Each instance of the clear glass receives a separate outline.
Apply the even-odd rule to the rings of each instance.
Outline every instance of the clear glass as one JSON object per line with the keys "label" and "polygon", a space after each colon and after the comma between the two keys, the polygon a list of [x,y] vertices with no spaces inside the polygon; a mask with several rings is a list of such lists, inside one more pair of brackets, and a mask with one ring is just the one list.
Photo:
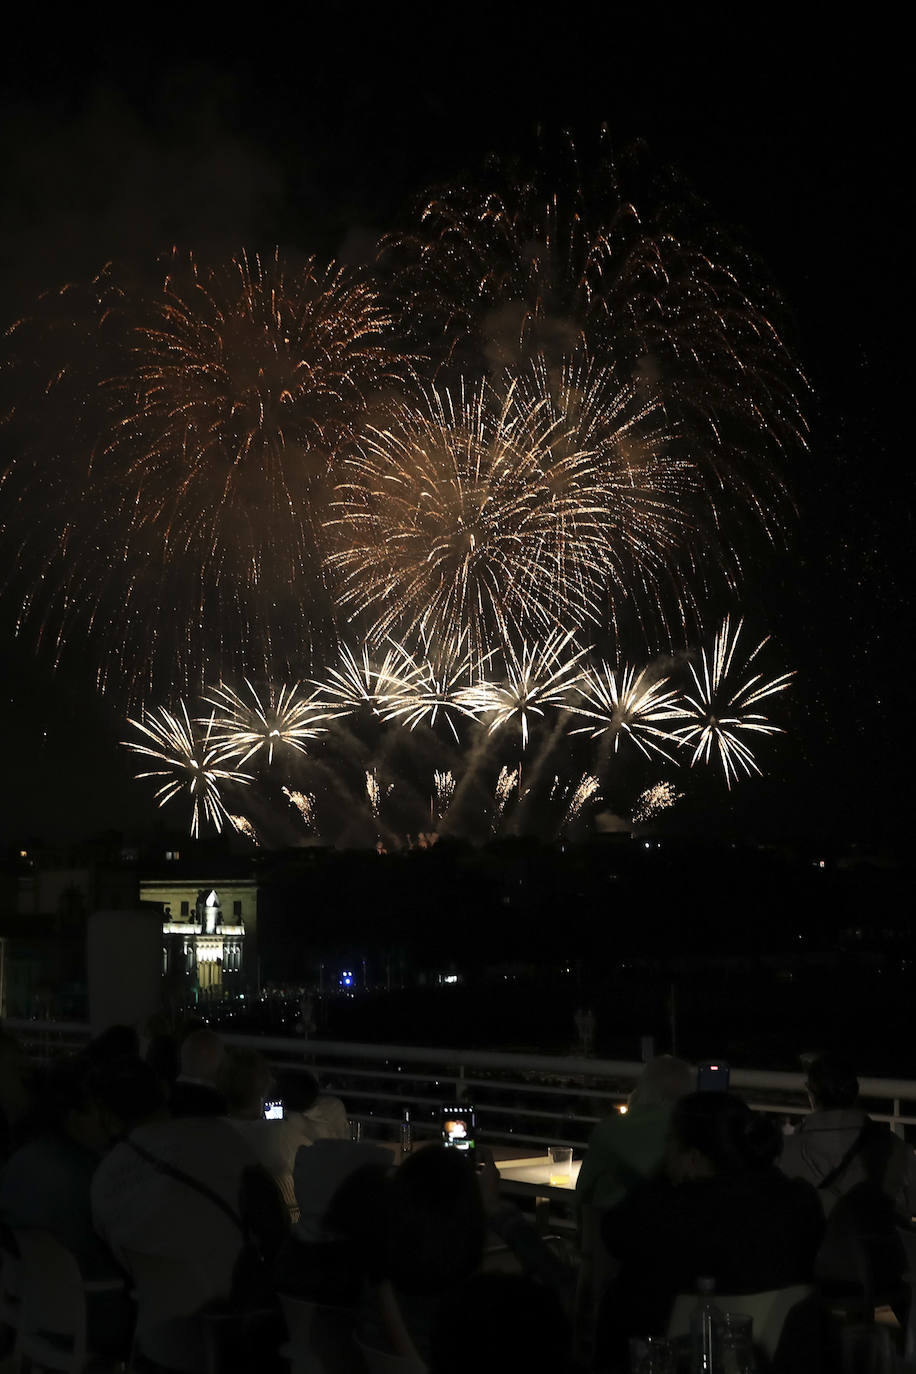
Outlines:
{"label": "clear glass", "polygon": [[675,1346],[667,1338],[654,1336],[640,1338],[632,1338],[629,1342],[629,1374],[676,1374]]}
{"label": "clear glass", "polygon": [[753,1348],[753,1319],[748,1315],[724,1312],[718,1327],[717,1338],[719,1349],[719,1368],[722,1374],[755,1374],[756,1366]]}
{"label": "clear glass", "polygon": [[348,1133],[350,1141],[360,1141],[362,1134],[362,1122],[356,1119],[348,1119]]}
{"label": "clear glass", "polygon": [[550,1146],[548,1150],[549,1178],[549,1185],[557,1187],[568,1187],[571,1181],[572,1147]]}

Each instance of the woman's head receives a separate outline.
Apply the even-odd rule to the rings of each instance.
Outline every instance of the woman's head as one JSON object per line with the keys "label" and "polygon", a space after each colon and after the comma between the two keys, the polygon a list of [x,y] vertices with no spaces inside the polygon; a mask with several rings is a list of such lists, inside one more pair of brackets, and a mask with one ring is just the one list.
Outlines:
{"label": "woman's head", "polygon": [[437,1294],[466,1279],[480,1264],[486,1235],[486,1225],[476,1175],[461,1152],[430,1145],[414,1152],[397,1170],[388,1186],[385,1210],[386,1218],[385,1274],[400,1291],[415,1294]]}
{"label": "woman's head", "polygon": [[752,1111],[743,1100],[729,1093],[696,1092],[683,1097],[675,1106],[671,1120],[666,1166],[670,1178],[675,1182],[704,1177],[732,1176],[751,1170],[765,1168],[773,1163],[779,1150],[778,1129],[772,1121]]}
{"label": "woman's head", "polygon": [[254,1119],[260,1118],[264,1099],[269,1094],[273,1080],[271,1068],[264,1057],[253,1049],[233,1048],[225,1057],[219,1079],[219,1085],[226,1099],[230,1116]]}
{"label": "woman's head", "polygon": [[695,1081],[695,1073],[686,1062],[670,1055],[660,1055],[647,1062],[629,1098],[629,1109],[670,1106],[692,1091]]}

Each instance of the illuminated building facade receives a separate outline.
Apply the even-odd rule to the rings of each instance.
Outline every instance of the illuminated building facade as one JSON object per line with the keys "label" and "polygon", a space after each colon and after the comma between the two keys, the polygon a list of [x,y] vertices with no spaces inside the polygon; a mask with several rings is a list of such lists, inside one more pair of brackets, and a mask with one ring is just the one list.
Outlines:
{"label": "illuminated building facade", "polygon": [[143,902],[154,902],[161,906],[163,917],[163,975],[175,989],[183,987],[207,999],[246,992],[256,985],[257,882],[250,878],[229,878],[224,880],[176,877],[140,880],[140,897]]}

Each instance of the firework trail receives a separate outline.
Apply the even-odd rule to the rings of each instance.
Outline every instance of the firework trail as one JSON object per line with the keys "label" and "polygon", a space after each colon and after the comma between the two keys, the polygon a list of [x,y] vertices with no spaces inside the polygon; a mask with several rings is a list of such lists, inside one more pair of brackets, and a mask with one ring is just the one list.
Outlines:
{"label": "firework trail", "polygon": [[206,722],[203,733],[196,733],[183,701],[178,716],[161,707],[158,713],[146,711],[142,719],[128,721],[150,743],[122,742],[131,751],[162,763],[165,767],[137,773],[138,778],[154,777],[167,779],[155,794],[160,808],[186,789],[192,800],[190,834],[198,837],[201,819],[208,821],[218,833],[229,815],[221,799],[218,784],[222,782],[245,784],[254,781],[251,776],[219,766],[226,760],[225,748],[212,740],[213,718]]}
{"label": "firework trail", "polygon": [[273,763],[274,748],[285,745],[303,754],[307,752],[305,742],[318,737],[324,730],[315,723],[318,717],[314,701],[297,695],[298,685],[281,687],[275,692],[271,685],[265,701],[246,677],[245,681],[251,700],[247,700],[233,689],[223,685],[204,694],[204,699],[219,712],[214,721],[214,733],[217,743],[225,748],[225,757],[234,758],[241,767],[260,750],[266,750],[268,765]]}
{"label": "firework trail", "polygon": [[177,252],[163,265],[158,288],[118,288],[110,278],[99,282],[87,306],[78,292],[71,310],[91,313],[81,329],[51,333],[22,325],[18,342],[41,356],[70,346],[51,399],[38,396],[31,443],[4,472],[11,536],[26,586],[23,619],[60,646],[78,630],[89,635],[101,660],[99,685],[125,684],[134,699],[156,685],[202,685],[206,670],[256,671],[267,678],[285,672],[290,647],[322,643],[335,608],[324,588],[324,504],[342,453],[364,418],[367,403],[398,369],[386,341],[388,321],[367,281],[342,269],[242,255],[210,266]]}
{"label": "firework trail", "polygon": [[631,824],[644,824],[683,798],[684,794],[677,791],[672,783],[665,781],[659,781],[643,791],[637,799],[631,815]]}
{"label": "firework trail", "polygon": [[691,767],[701,760],[708,763],[715,755],[721,763],[728,788],[738,779],[739,770],[748,776],[762,773],[743,735],[783,733],[781,727],[770,723],[762,713],[749,709],[789,686],[794,669],[767,681],[760,671],[746,676],[768,639],[763,639],[745,659],[736,658],[743,621],[739,621],[732,635],[728,616],[715,637],[712,653],[702,650],[699,673],[694,665],[689,665],[694,688],[685,692],[682,718],[689,718],[692,723],[677,730],[674,737],[693,751]]}
{"label": "firework trail", "polygon": [[573,712],[588,718],[591,724],[573,729],[570,734],[585,733],[594,739],[606,734],[613,739],[614,753],[618,752],[621,736],[626,736],[647,758],[653,752],[673,762],[667,748],[676,744],[671,727],[660,726],[660,722],[683,719],[680,694],[676,689],[665,690],[669,678],[653,679],[647,667],[637,673],[634,667],[626,666],[619,673],[603,661],[597,667],[589,665],[583,668],[577,686],[582,703],[569,707]]}

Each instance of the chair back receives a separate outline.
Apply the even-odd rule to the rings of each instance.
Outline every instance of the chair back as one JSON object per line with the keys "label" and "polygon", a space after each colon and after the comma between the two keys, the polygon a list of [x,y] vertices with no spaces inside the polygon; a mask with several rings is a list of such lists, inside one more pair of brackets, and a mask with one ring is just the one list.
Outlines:
{"label": "chair back", "polygon": [[14,1228],[14,1237],[22,1260],[22,1285],[20,1355],[26,1360],[48,1370],[69,1374],[76,1374],[85,1368],[88,1361],[86,1299],[83,1281],[75,1257],[50,1233],[37,1228]]}
{"label": "chair back", "polygon": [[281,1355],[290,1362],[291,1374],[364,1374],[364,1365],[354,1342],[355,1311],[351,1308],[322,1304],[281,1292],[279,1299],[289,1337],[289,1343],[281,1349]]}
{"label": "chair back", "polygon": [[200,1313],[203,1305],[198,1285],[190,1282],[188,1272],[171,1257],[147,1254],[141,1251],[124,1250],[121,1256],[133,1281],[137,1310],[134,1349],[148,1359],[185,1374],[202,1374],[207,1364],[207,1340]]}
{"label": "chair back", "polygon": [[[764,1351],[768,1360],[772,1360],[789,1313],[797,1304],[810,1297],[815,1290],[809,1285],[794,1285],[785,1288],[741,1295],[714,1295],[715,1304],[721,1311],[750,1316],[753,1320],[753,1339],[755,1345]],[[682,1294],[676,1298],[669,1321],[668,1338],[683,1336],[689,1332],[691,1316],[697,1305],[697,1294]]]}

